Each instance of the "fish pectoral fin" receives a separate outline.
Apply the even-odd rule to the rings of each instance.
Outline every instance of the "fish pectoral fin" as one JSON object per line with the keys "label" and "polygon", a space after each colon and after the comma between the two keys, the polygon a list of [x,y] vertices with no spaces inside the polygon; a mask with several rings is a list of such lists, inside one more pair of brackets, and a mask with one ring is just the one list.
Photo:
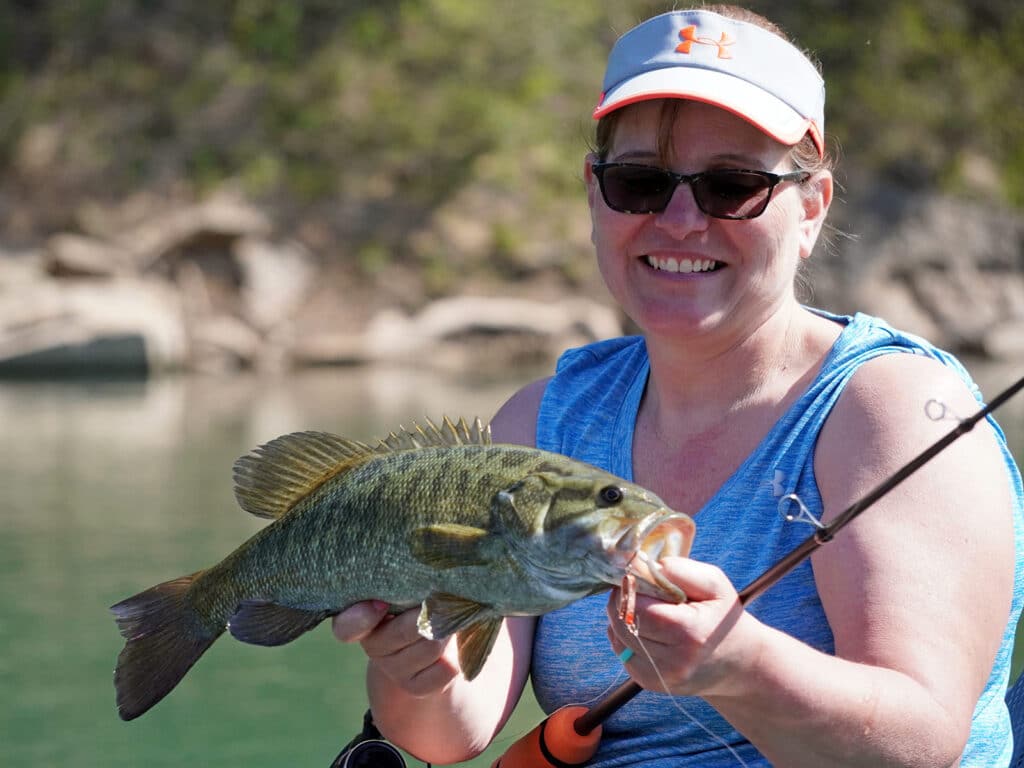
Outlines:
{"label": "fish pectoral fin", "polygon": [[459,632],[457,639],[460,666],[464,677],[468,680],[473,680],[480,672],[494,645],[497,636],[502,624],[503,618],[499,617],[477,623]]}
{"label": "fish pectoral fin", "polygon": [[444,593],[433,593],[423,601],[417,624],[420,635],[428,639],[444,639],[482,621],[493,619],[495,615],[492,607],[460,596]]}
{"label": "fish pectoral fin", "polygon": [[325,610],[306,610],[260,601],[243,601],[229,621],[228,628],[231,635],[238,640],[246,643],[263,646],[276,646],[289,643],[316,626],[333,613]]}
{"label": "fish pectoral fin", "polygon": [[409,545],[412,555],[423,564],[439,569],[447,569],[462,566],[483,565],[489,562],[481,545],[488,536],[488,531],[476,527],[457,524],[435,524],[415,529],[410,536]]}

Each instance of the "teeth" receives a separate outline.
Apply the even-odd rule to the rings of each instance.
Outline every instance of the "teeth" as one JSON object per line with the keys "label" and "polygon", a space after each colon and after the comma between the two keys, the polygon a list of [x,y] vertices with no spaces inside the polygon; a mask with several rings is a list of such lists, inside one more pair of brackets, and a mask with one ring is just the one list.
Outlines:
{"label": "teeth", "polygon": [[693,260],[684,258],[685,259],[678,260],[672,256],[664,259],[658,259],[652,256],[647,256],[646,261],[652,268],[675,273],[687,273],[711,271],[715,267],[716,263],[714,260],[704,259]]}

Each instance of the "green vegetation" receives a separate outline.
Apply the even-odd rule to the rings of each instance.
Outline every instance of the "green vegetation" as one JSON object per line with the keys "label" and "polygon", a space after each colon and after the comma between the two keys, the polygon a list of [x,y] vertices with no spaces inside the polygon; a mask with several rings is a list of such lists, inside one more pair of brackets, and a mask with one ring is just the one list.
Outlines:
{"label": "green vegetation", "polygon": [[[400,251],[404,237],[447,201],[472,184],[516,202],[528,222],[579,191],[579,169],[608,47],[632,23],[672,5],[648,0],[523,0],[501,3],[472,0],[208,0],[167,4],[158,0],[56,0],[50,3],[10,2],[0,5],[0,161],[14,170],[4,183],[7,196],[36,195],[41,230],[71,226],[70,213],[84,200],[117,200],[143,187],[163,189],[184,185],[199,194],[230,179],[289,219],[317,214],[372,270]],[[775,20],[823,63],[829,92],[827,128],[841,146],[842,166],[913,187],[928,187],[1024,207],[1024,5],[1017,0],[758,0],[747,5]],[[500,223],[493,224],[498,251],[517,247],[516,234]]]}

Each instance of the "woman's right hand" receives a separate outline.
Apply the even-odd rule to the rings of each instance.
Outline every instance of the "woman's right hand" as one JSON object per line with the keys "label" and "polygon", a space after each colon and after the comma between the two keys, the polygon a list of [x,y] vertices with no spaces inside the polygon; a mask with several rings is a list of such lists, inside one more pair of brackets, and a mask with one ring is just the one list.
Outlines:
{"label": "woman's right hand", "polygon": [[415,607],[393,616],[388,613],[388,604],[381,601],[365,601],[353,605],[336,615],[332,621],[333,634],[342,642],[359,642],[374,668],[411,696],[425,696],[438,692],[450,684],[460,673],[455,645],[450,638],[442,640],[429,640],[419,634],[417,624],[420,608]]}

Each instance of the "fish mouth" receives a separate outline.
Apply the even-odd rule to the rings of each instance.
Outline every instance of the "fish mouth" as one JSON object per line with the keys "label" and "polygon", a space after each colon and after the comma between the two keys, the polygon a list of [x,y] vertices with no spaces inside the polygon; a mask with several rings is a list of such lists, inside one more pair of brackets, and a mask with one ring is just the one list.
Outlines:
{"label": "fish mouth", "polygon": [[689,553],[695,531],[694,521],[687,515],[675,512],[652,514],[639,522],[621,529],[613,545],[614,550],[619,556],[623,570],[637,577],[637,588],[641,593],[651,596],[681,602],[686,600],[685,592],[666,578],[659,560],[665,557],[686,557]]}

